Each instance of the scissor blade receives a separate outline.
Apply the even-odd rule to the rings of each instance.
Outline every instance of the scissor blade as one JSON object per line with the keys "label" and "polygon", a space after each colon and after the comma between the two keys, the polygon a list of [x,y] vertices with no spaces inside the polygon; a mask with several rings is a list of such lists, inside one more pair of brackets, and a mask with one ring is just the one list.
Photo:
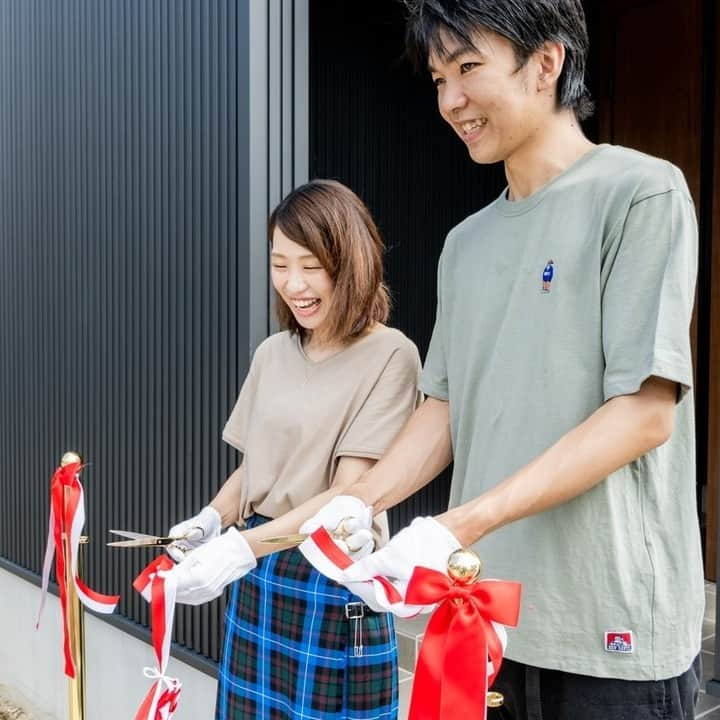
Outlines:
{"label": "scissor blade", "polygon": [[291,545],[298,545],[308,538],[310,534],[304,533],[297,534],[294,534],[282,536],[277,536],[265,538],[259,541],[260,543]]}
{"label": "scissor blade", "polygon": [[105,545],[112,547],[146,547],[165,546],[171,544],[176,539],[172,538],[152,538],[145,537],[129,540],[109,542]]}
{"label": "scissor blade", "polygon": [[114,535],[120,535],[120,537],[124,537],[131,538],[134,540],[147,540],[156,536],[154,535],[149,535],[146,533],[135,533],[128,530],[107,530]]}

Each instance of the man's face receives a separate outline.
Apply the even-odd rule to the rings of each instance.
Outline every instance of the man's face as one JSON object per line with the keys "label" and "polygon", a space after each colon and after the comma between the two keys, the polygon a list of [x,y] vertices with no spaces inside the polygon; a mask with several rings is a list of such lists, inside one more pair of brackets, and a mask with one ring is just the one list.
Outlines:
{"label": "man's face", "polygon": [[533,57],[520,69],[512,43],[498,34],[488,31],[473,38],[475,47],[468,49],[449,37],[442,38],[450,56],[444,60],[434,53],[429,56],[429,68],[436,88],[440,113],[467,146],[471,158],[477,163],[492,163],[506,160],[537,132],[547,111],[547,103],[542,101],[536,91],[537,63]]}

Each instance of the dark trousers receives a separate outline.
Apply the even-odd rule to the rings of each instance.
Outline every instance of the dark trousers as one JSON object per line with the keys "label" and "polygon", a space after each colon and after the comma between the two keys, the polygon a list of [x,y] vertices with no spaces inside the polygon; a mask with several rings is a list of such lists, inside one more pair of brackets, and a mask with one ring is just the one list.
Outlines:
{"label": "dark trousers", "polygon": [[504,659],[498,678],[491,688],[504,694],[505,702],[502,708],[488,711],[488,720],[695,720],[694,708],[698,697],[702,669],[699,654],[688,670],[678,677],[659,681],[631,681],[592,677],[529,666]]}

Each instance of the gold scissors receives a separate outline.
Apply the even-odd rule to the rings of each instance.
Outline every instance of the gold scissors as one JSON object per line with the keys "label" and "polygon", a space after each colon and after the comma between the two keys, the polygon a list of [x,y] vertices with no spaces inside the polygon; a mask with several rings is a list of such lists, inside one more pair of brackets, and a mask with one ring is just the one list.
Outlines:
{"label": "gold scissors", "polygon": [[[295,546],[299,545],[307,539],[311,535],[308,533],[298,533],[281,536],[276,536],[265,538],[259,541],[262,543]],[[336,529],[331,534],[334,539],[343,543],[352,533],[345,528],[345,521],[352,519],[351,517],[346,517],[341,520]]]}
{"label": "gold scissors", "polygon": [[135,532],[119,530],[109,530],[110,533],[124,537],[129,539],[118,541],[108,542],[106,546],[117,547],[163,547],[171,544],[177,541],[181,541],[187,539],[187,534],[179,537],[162,536],[158,536]]}

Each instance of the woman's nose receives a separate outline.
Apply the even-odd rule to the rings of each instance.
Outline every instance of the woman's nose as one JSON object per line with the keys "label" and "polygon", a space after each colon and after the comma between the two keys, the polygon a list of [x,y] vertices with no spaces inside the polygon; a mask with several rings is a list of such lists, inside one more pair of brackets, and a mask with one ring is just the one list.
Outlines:
{"label": "woman's nose", "polygon": [[297,293],[306,288],[307,284],[303,273],[299,271],[290,270],[287,277],[286,290],[290,293]]}

